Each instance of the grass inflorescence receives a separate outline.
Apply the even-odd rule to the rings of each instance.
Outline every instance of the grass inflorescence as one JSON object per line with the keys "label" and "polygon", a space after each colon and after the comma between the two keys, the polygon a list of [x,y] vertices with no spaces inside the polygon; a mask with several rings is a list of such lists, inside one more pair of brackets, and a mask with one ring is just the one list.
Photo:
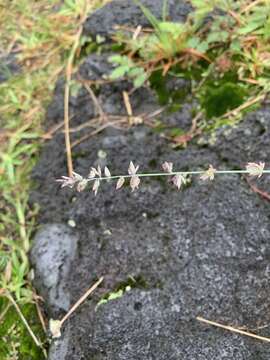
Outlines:
{"label": "grass inflorescence", "polygon": [[141,178],[164,177],[170,177],[171,183],[179,190],[186,182],[188,176],[196,175],[200,177],[200,179],[204,181],[209,180],[213,181],[216,175],[233,174],[247,175],[260,178],[264,174],[269,174],[270,170],[265,169],[265,163],[262,162],[258,163],[247,163],[246,168],[237,170],[217,170],[211,164],[207,170],[173,171],[173,162],[164,162],[162,165],[163,172],[147,173],[138,173],[139,165],[135,165],[131,160],[127,174],[117,175],[112,175],[108,167],[105,167],[103,171],[99,165],[97,168],[91,167],[88,177],[84,177],[75,172],[70,176],[63,176],[55,181],[61,183],[61,187],[77,188],[75,189],[80,192],[86,189],[89,182],[94,184],[92,189],[96,196],[102,181],[116,180],[116,190],[119,190],[124,184],[127,179],[132,190],[133,191],[138,189],[141,182]]}

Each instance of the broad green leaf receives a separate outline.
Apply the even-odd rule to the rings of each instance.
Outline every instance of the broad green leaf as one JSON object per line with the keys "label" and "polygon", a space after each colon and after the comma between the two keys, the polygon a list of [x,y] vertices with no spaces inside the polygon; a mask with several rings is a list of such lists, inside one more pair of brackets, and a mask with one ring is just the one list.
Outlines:
{"label": "broad green leaf", "polygon": [[142,68],[138,67],[135,67],[131,69],[128,73],[129,76],[131,77],[135,77],[140,75],[145,72],[144,71]]}
{"label": "broad green leaf", "polygon": [[207,40],[208,43],[221,42],[225,42],[228,38],[229,35],[228,32],[224,31],[219,31],[217,32],[212,32],[208,35]]}
{"label": "broad green leaf", "polygon": [[237,39],[236,39],[232,41],[230,45],[231,50],[235,52],[240,52],[241,50],[241,44],[239,40]]}
{"label": "broad green leaf", "polygon": [[198,44],[197,48],[196,48],[199,52],[204,53],[208,50],[209,46],[208,42],[206,41],[202,41],[202,42]]}
{"label": "broad green leaf", "polygon": [[113,70],[111,74],[110,75],[110,79],[114,80],[117,79],[121,78],[122,77],[129,71],[129,67],[126,65],[122,65],[124,66],[120,66]]}
{"label": "broad green leaf", "polygon": [[200,41],[201,41],[199,37],[194,36],[194,37],[189,38],[188,43],[187,41],[187,46],[190,48],[197,48],[198,44],[199,46]]}
{"label": "broad green leaf", "polygon": [[244,35],[249,33],[259,28],[257,27],[261,27],[259,26],[261,25],[255,22],[252,22],[250,23],[244,27],[241,28],[236,32],[240,35]]}
{"label": "broad green leaf", "polygon": [[146,80],[147,79],[147,75],[148,74],[144,73],[143,74],[135,78],[133,82],[134,86],[137,87],[137,88],[142,86]]}
{"label": "broad green leaf", "polygon": [[262,34],[263,35],[265,39],[269,39],[270,37],[270,18],[265,24],[263,29]]}
{"label": "broad green leaf", "polygon": [[166,22],[160,22],[159,24],[159,28],[161,32],[165,32],[169,33],[175,38],[179,37],[184,31],[185,31],[186,27],[185,25],[180,23]]}
{"label": "broad green leaf", "polygon": [[124,57],[120,55],[112,55],[114,56],[110,56],[108,59],[109,62],[118,64],[122,64],[126,62],[126,57]]}
{"label": "broad green leaf", "polygon": [[201,41],[200,38],[194,36],[188,40],[187,45],[188,48],[192,48],[197,50],[202,53],[205,53],[208,49],[209,46],[207,41]]}

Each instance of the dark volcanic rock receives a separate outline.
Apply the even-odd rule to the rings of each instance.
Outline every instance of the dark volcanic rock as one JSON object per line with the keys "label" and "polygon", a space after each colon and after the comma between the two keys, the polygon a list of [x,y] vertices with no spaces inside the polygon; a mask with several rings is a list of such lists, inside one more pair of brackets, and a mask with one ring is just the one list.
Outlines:
{"label": "dark volcanic rock", "polygon": [[[61,142],[55,139],[44,150],[44,156],[57,155],[58,161],[39,168],[40,176],[38,195],[42,210],[42,221],[67,221],[72,219],[79,235],[78,248],[69,276],[70,294],[74,303],[98,277],[105,275],[105,281],[92,300],[85,303],[70,320],[70,326],[60,343],[66,354],[62,359],[167,359],[240,359],[268,359],[270,352],[265,344],[206,326],[194,320],[197,315],[237,326],[245,325],[252,328],[268,323],[269,303],[269,248],[267,244],[270,237],[269,205],[252,193],[244,181],[234,176],[221,177],[209,184],[194,180],[189,187],[179,193],[174,190],[164,180],[154,181],[144,180],[139,191],[131,194],[128,188],[114,192],[112,184],[104,184],[100,193],[96,198],[89,191],[73,195],[73,201],[65,205],[69,191],[59,191],[48,175],[53,173],[58,177],[65,172]],[[97,154],[101,150],[106,153],[105,163],[118,172],[126,171],[130,159],[142,164],[142,168],[155,168],[166,159],[174,162],[176,167],[187,169],[206,167],[208,163],[222,167],[229,166],[218,159],[223,147],[213,153],[206,149],[191,147],[181,151],[172,151],[163,140],[144,127],[138,127],[126,134],[109,129],[89,142],[81,144],[79,149],[83,155],[75,160],[75,170],[86,175],[90,165],[100,161]],[[132,289],[121,298],[100,306],[95,312],[95,299],[124,284],[130,284]],[[242,124],[236,131],[248,129]],[[263,333],[269,335],[266,328]]]}
{"label": "dark volcanic rock", "polygon": [[[95,38],[98,34],[104,37],[108,40],[115,31],[115,26],[127,26],[136,28],[139,25],[145,27],[150,25],[147,19],[140,8],[135,3],[133,0],[115,0],[93,13],[87,20],[84,26],[84,34]],[[168,20],[183,22],[191,10],[191,6],[187,1],[179,0],[168,0]],[[163,0],[141,0],[140,2],[152,12],[157,18],[162,19],[162,14]]]}
{"label": "dark volcanic rock", "polygon": [[[268,208],[255,197],[238,178],[227,177],[217,181],[212,185],[197,184],[179,194],[155,184],[145,184],[139,193],[131,195],[125,190],[117,195],[105,189],[95,201],[86,193],[84,199],[76,203],[72,213],[81,235],[80,250],[74,263],[71,285],[74,301],[97,276],[105,275],[104,293],[134,279],[133,288],[120,299],[101,305],[95,312],[93,302],[86,303],[71,320],[72,329],[69,335],[69,350],[67,359],[84,359],[86,353],[89,358],[110,359],[171,359],[254,359],[257,354],[259,359],[268,359],[269,351],[265,345],[200,324],[195,319],[197,315],[238,326],[245,324],[252,328],[267,323],[269,268],[269,249],[267,245],[270,233]],[[198,154],[203,161],[203,156]]]}
{"label": "dark volcanic rock", "polygon": [[108,76],[112,72],[113,68],[112,64],[108,61],[108,57],[112,55],[113,54],[103,54],[102,56],[97,54],[91,54],[93,55],[87,57],[81,66],[79,70],[79,75],[85,80],[99,80],[103,78],[104,76]]}
{"label": "dark volcanic rock", "polygon": [[219,129],[216,135],[216,140],[212,146],[213,150],[218,150],[223,160],[228,161],[234,166],[243,166],[248,161],[263,161],[267,162],[269,158],[269,154],[266,150],[269,140],[270,118],[269,106],[264,106],[259,110],[247,115],[244,122],[236,128],[231,128],[227,126]]}
{"label": "dark volcanic rock", "polygon": [[[114,191],[115,183],[102,183],[100,193],[95,198],[90,189],[78,194],[69,189],[60,189],[54,179],[66,174],[66,159],[63,133],[58,133],[44,146],[40,161],[32,174],[37,184],[31,195],[31,201],[40,204],[40,224],[48,224],[49,234],[38,235],[35,242],[34,261],[36,268],[43,269],[41,260],[60,250],[56,265],[56,271],[67,265],[69,269],[65,273],[63,300],[69,299],[72,305],[97,279],[104,275],[104,281],[92,296],[68,320],[63,330],[63,336],[50,348],[50,360],[135,360],[139,359],[168,360],[269,360],[270,347],[265,343],[208,326],[197,321],[196,315],[237,327],[245,326],[253,330],[270,322],[269,302],[270,258],[269,241],[270,237],[269,204],[252,191],[245,180],[234,175],[217,176],[214,182],[203,182],[196,177],[179,193],[163,178],[143,179],[139,190],[132,193],[127,186],[119,191]],[[86,176],[91,165],[109,166],[113,174],[126,173],[130,159],[140,166],[140,171],[158,171],[165,160],[173,161],[175,168],[183,170],[207,168],[209,164],[221,168],[237,168],[249,161],[264,161],[270,157],[269,132],[270,109],[266,107],[251,114],[236,128],[225,127],[217,131],[216,141],[200,146],[194,143],[182,150],[172,149],[165,139],[145,125],[134,126],[129,130],[109,127],[73,148],[74,170]],[[126,112],[122,97],[123,90],[131,90],[131,84],[120,82],[100,87],[97,97],[107,114],[124,116]],[[71,99],[72,126],[82,125],[98,114],[86,89],[81,89],[77,96]],[[152,91],[144,88],[132,93],[131,100],[135,115],[151,112],[160,108]],[[98,78],[107,67],[105,55],[89,57],[79,71],[82,78]],[[170,125],[187,128],[191,113],[190,104],[183,104],[182,110],[170,116],[164,113],[159,118]],[[55,99],[48,112],[48,123],[56,122],[63,110],[61,83],[56,90]],[[121,297],[96,307],[98,300],[109,292],[128,289]],[[50,309],[54,311],[46,284],[47,274],[39,271],[41,290]],[[73,236],[77,245],[71,255],[64,258],[61,254]],[[89,128],[72,132],[72,141],[89,133]],[[257,185],[268,187],[269,177],[265,175]],[[113,6],[120,6],[118,2],[102,12],[110,19]],[[270,336],[270,329],[266,327],[258,331],[261,335]],[[57,281],[53,290],[57,293],[63,284]],[[120,5],[129,9],[131,3],[122,1]],[[57,227],[57,234],[50,232]],[[71,223],[74,229],[66,228]]]}

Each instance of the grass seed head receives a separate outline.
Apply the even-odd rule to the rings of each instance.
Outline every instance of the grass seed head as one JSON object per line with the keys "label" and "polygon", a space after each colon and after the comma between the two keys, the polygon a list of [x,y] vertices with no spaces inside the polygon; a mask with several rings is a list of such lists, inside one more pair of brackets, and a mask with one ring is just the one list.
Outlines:
{"label": "grass seed head", "polygon": [[216,169],[211,165],[210,164],[208,170],[205,171],[200,177],[200,179],[204,181],[208,180],[208,179],[212,181],[213,179],[214,181],[215,173],[216,173]]}
{"label": "grass seed head", "polygon": [[246,169],[248,172],[250,176],[252,176],[260,178],[262,175],[264,170],[265,164],[264,162],[257,163],[253,163],[251,162],[246,165]]}
{"label": "grass seed head", "polygon": [[173,163],[171,162],[166,162],[168,161],[164,162],[162,165],[162,168],[165,172],[170,173],[173,171]]}

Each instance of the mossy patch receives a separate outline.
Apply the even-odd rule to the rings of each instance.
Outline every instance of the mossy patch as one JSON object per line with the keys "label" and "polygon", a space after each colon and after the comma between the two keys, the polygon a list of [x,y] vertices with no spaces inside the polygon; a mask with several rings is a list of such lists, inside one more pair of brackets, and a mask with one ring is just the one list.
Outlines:
{"label": "mossy patch", "polygon": [[183,102],[186,98],[189,92],[189,89],[182,87],[177,89],[171,90],[168,89],[168,76],[163,76],[161,71],[155,71],[151,76],[149,80],[151,88],[156,92],[160,105],[168,105],[167,111],[171,112],[175,112],[180,109]]}
{"label": "mossy patch", "polygon": [[240,85],[229,82],[225,82],[217,85],[208,85],[205,90],[205,93],[203,97],[201,97],[201,105],[204,110],[205,108],[206,116],[209,118],[218,117],[224,115],[228,111],[238,107],[244,102],[246,94],[246,90]]}
{"label": "mossy patch", "polygon": [[[39,347],[37,347],[20,318],[14,307],[11,304],[1,322],[0,331],[0,359],[3,360],[13,359],[24,360],[40,360],[44,358],[42,351]],[[20,307],[32,330],[37,337],[42,341],[45,337],[40,328],[39,322],[35,305],[28,303]],[[7,305],[7,301],[3,298],[0,298],[0,313],[3,312]]]}

